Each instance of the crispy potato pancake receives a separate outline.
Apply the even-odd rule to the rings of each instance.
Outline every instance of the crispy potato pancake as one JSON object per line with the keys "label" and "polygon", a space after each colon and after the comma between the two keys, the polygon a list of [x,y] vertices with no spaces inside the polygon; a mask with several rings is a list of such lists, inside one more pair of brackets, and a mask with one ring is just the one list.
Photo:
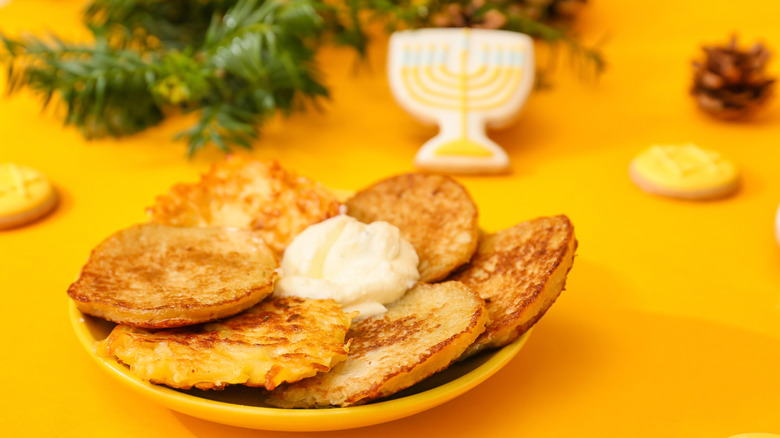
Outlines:
{"label": "crispy potato pancake", "polygon": [[348,347],[345,336],[353,315],[344,313],[339,305],[331,300],[315,300],[292,297],[272,297],[236,316],[217,322],[181,328],[154,331],[118,325],[107,338],[98,344],[98,353],[106,357],[116,357],[120,362],[130,366],[131,372],[144,380],[177,388],[221,389],[230,384],[264,387],[270,391],[283,382],[294,382],[327,370],[347,357]]}
{"label": "crispy potato pancake", "polygon": [[287,408],[360,405],[374,399],[387,396],[410,386],[445,368],[462,354],[484,329],[487,319],[487,315],[483,300],[459,281],[434,284],[418,284],[402,298],[389,306],[387,313],[357,321],[346,336],[353,339],[348,358],[329,372],[289,385],[284,385],[271,393],[267,402],[276,406]]}
{"label": "crispy potato pancake", "polygon": [[157,197],[155,205],[147,209],[152,221],[163,224],[182,226],[228,226],[256,230],[277,255],[281,256],[285,248],[297,234],[310,225],[339,214],[340,204],[334,195],[320,184],[287,171],[275,161],[262,162],[249,157],[236,155],[216,164],[195,184],[175,184],[167,195]]}
{"label": "crispy potato pancake", "polygon": [[490,319],[486,329],[463,356],[467,357],[485,348],[497,348],[511,343],[543,316],[564,288],[567,275],[572,266],[577,243],[572,225],[568,217],[562,216],[544,217],[525,222],[494,234],[483,236],[478,249],[471,262],[448,279],[462,282],[478,293],[486,302]]}
{"label": "crispy potato pancake", "polygon": [[272,293],[277,274],[278,263],[273,253],[261,239],[251,231],[216,227],[190,228],[168,226],[150,223],[138,225],[119,231],[102,242],[93,250],[79,277],[66,291],[82,312],[122,324],[150,328],[168,328],[205,322],[233,315],[254,305]]}
{"label": "crispy potato pancake", "polygon": [[419,173],[409,173],[385,179],[359,192],[346,202],[348,214],[363,222],[384,221],[391,223],[400,229],[403,237],[413,245],[420,259],[419,267],[422,282],[434,282],[442,279],[459,266],[469,261],[478,244],[478,215],[477,208],[467,191],[455,180],[448,176]]}

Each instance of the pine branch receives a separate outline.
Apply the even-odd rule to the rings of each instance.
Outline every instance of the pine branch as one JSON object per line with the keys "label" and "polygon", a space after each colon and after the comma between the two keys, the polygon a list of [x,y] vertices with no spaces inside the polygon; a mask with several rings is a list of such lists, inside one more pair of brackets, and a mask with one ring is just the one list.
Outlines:
{"label": "pine branch", "polygon": [[8,55],[8,94],[15,93],[25,86],[42,96],[44,108],[51,102],[54,95],[59,94],[67,109],[65,123],[78,126],[86,138],[129,135],[161,122],[163,116],[159,107],[147,84],[157,76],[152,62],[143,59],[133,51],[111,49],[105,41],[99,40],[94,47],[64,42],[53,36],[50,43],[34,37],[12,39],[0,34]]}
{"label": "pine branch", "polygon": [[236,4],[238,0],[216,0],[202,1],[180,0],[92,0],[83,13],[85,24],[96,34],[111,42],[112,46],[118,48],[131,48],[142,51],[164,48],[183,50],[187,47],[200,47],[213,15],[222,15]]}
{"label": "pine branch", "polygon": [[315,5],[324,22],[325,35],[330,36],[337,45],[347,46],[355,49],[362,58],[366,57],[366,53],[368,42],[368,38],[363,28],[363,24],[360,15],[360,0],[343,0],[343,4],[331,4],[323,2],[316,2]]}
{"label": "pine branch", "polygon": [[232,105],[222,104],[216,104],[212,106],[206,106],[201,109],[200,118],[197,124],[187,130],[177,134],[176,139],[184,138],[188,139],[188,155],[193,155],[209,143],[213,143],[224,152],[230,152],[230,145],[236,145],[246,148],[251,148],[250,141],[257,137],[257,116],[253,113]]}
{"label": "pine branch", "polygon": [[[324,26],[314,0],[239,0],[223,14],[214,14],[202,34],[200,46],[188,46],[181,50],[165,47],[155,50],[137,50],[132,44],[111,42],[103,35],[97,35],[95,45],[66,43],[53,36],[49,42],[31,36],[14,39],[0,35],[5,48],[4,62],[8,65],[8,94],[26,87],[42,96],[45,107],[56,94],[67,107],[65,123],[79,126],[86,138],[129,135],[159,123],[167,106],[178,107],[186,111],[200,111],[200,122],[179,136],[188,138],[190,154],[211,143],[226,151],[233,145],[247,147],[258,134],[258,126],[278,111],[286,114],[305,108],[306,104],[328,95],[313,58]],[[102,5],[152,7],[164,2],[151,0],[121,2],[104,0]],[[136,14],[136,9],[120,11]]]}
{"label": "pine branch", "polygon": [[[238,4],[238,0],[92,0],[84,10],[84,23],[97,35],[102,35],[115,48],[133,48],[140,51],[168,48],[181,50],[187,47],[201,47],[214,17],[221,17]],[[359,53],[364,54],[367,42],[359,21],[351,10],[323,1],[310,1],[311,5],[324,20],[326,34],[338,44],[354,47]],[[345,0],[351,2],[356,0]]]}
{"label": "pine branch", "polygon": [[203,110],[200,123],[184,134],[190,143],[190,153],[195,153],[204,143],[213,142],[223,149],[229,149],[230,144],[245,146],[258,135],[257,126],[277,111],[287,114],[305,108],[307,102],[329,95],[327,89],[321,82],[320,75],[314,63],[315,41],[322,31],[322,20],[310,0],[259,3],[255,0],[241,0],[220,19],[214,19],[206,34],[203,52],[204,64],[214,71],[211,90],[201,103]]}

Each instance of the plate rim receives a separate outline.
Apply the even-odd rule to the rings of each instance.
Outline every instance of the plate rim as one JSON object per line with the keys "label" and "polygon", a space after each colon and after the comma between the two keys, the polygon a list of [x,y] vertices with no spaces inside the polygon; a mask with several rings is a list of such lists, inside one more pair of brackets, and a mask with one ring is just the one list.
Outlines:
{"label": "plate rim", "polygon": [[409,396],[363,405],[340,408],[300,409],[290,409],[243,405],[199,397],[145,381],[127,372],[127,368],[115,361],[106,360],[97,354],[94,345],[97,341],[89,330],[84,314],[79,310],[71,299],[68,306],[71,325],[81,345],[98,366],[125,386],[169,409],[197,418],[227,425],[270,431],[325,431],[349,429],[384,423],[419,413],[440,405],[461,395],[480,384],[504,367],[520,351],[533,329],[528,330],[510,344],[497,350],[482,364],[467,373],[441,385]]}

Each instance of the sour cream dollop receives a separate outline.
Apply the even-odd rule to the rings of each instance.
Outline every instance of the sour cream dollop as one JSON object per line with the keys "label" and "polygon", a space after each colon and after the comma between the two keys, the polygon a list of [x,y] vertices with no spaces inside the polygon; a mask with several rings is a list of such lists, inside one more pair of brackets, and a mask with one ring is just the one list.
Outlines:
{"label": "sour cream dollop", "polygon": [[285,251],[281,264],[281,278],[275,285],[275,296],[295,296],[317,299],[333,299],[342,305],[346,312],[359,311],[359,319],[386,312],[385,305],[398,299],[419,280],[418,257],[412,245],[401,236],[398,228],[386,222],[381,221],[365,224],[345,215],[340,215],[308,227],[294,239]]}

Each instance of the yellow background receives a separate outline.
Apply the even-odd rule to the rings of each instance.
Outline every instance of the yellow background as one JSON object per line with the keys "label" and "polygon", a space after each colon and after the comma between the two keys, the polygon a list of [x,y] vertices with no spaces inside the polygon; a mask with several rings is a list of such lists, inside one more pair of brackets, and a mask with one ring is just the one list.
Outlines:
{"label": "yellow background", "polygon": [[[603,41],[609,69],[596,83],[579,80],[562,57],[552,90],[533,93],[518,124],[490,135],[507,150],[513,162],[509,176],[460,178],[479,206],[483,228],[497,230],[535,216],[565,213],[573,220],[581,246],[565,292],[538,325],[524,349],[506,368],[472,391],[444,405],[409,418],[368,428],[321,434],[336,437],[520,436],[529,437],[722,437],[749,432],[780,432],[780,250],[774,236],[774,220],[780,197],[780,103],[776,101],[750,123],[717,122],[699,111],[687,93],[691,78],[690,60],[699,55],[701,43],[723,42],[736,31],[745,45],[760,40],[780,51],[780,4],[773,1],[657,1],[591,0],[578,25],[584,42]],[[69,328],[66,291],[94,245],[114,231],[145,219],[144,208],[176,181],[192,181],[222,155],[211,150],[187,161],[183,145],[170,139],[193,119],[179,118],[127,139],[86,142],[73,127],[63,128],[54,111],[41,112],[38,100],[25,93],[0,101],[0,162],[16,162],[40,169],[55,182],[63,200],[54,214],[34,225],[0,233],[1,357],[0,436],[224,437],[285,436],[289,434],[246,430],[202,421],[156,406],[110,380],[87,356]],[[278,158],[284,165],[334,188],[356,189],[387,175],[408,171],[417,148],[436,131],[418,124],[392,100],[384,75],[385,42],[379,39],[372,47],[369,64],[356,67],[351,51],[326,49],[320,58],[334,97],[323,110],[272,121],[256,144],[254,156]],[[646,195],[631,184],[626,171],[630,159],[648,145],[691,142],[717,150],[736,161],[742,173],[742,189],[735,197],[715,202],[684,202]],[[9,34],[52,31],[70,39],[87,36],[78,20],[81,1],[14,0],[0,10],[0,29]]]}

